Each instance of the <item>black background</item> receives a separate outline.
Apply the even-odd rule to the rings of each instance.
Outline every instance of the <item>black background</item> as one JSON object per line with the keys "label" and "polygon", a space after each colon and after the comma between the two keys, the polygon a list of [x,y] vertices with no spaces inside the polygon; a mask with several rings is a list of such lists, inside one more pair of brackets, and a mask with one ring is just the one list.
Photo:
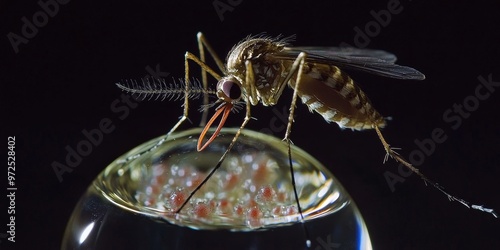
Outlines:
{"label": "black background", "polygon": [[[197,53],[196,33],[202,30],[223,59],[232,46],[247,35],[265,32],[271,36],[297,34],[296,46],[337,46],[343,42],[355,45],[355,27],[362,29],[375,18],[369,12],[385,10],[389,1],[332,1],[328,3],[297,1],[237,1],[233,9],[224,13],[221,20],[211,1],[182,3],[163,1],[71,1],[60,8],[27,44],[20,44],[16,54],[6,35],[11,32],[21,35],[22,17],[32,18],[42,8],[34,1],[2,2],[0,13],[0,70],[3,152],[6,160],[7,136],[16,136],[16,244],[1,238],[0,249],[20,248],[59,249],[66,223],[76,202],[94,178],[113,160],[136,145],[167,132],[181,113],[181,102],[142,102],[127,115],[114,112],[110,106],[122,94],[113,83],[126,78],[138,78],[148,75],[147,67],[169,73],[168,77],[184,77],[183,57],[186,50]],[[395,146],[403,148],[402,155],[407,156],[416,148],[414,140],[430,138],[434,128],[442,128],[447,137],[425,160],[420,169],[432,179],[436,180],[451,192],[467,200],[500,210],[499,190],[500,166],[498,120],[499,89],[482,101],[454,131],[442,115],[455,104],[462,104],[474,97],[479,75],[500,82],[499,60],[499,22],[494,2],[455,1],[451,4],[401,0],[402,12],[392,15],[389,23],[370,38],[368,47],[387,50],[398,55],[399,63],[417,68],[427,75],[423,82],[393,80],[356,72],[351,74],[359,83],[381,114],[394,118],[384,130],[387,140]],[[339,129],[337,124],[326,124],[321,116],[309,113],[304,105],[299,105],[292,133],[293,142],[310,153],[326,165],[345,186],[361,210],[376,249],[500,249],[500,221],[489,214],[469,210],[429,187],[414,175],[397,184],[393,193],[383,175],[388,171],[398,174],[397,165],[394,161],[382,165],[384,151],[374,131],[355,132]],[[81,131],[95,129],[103,118],[111,119],[115,127],[71,173],[64,174],[60,183],[51,165],[54,161],[64,163],[67,152],[65,146],[74,147],[85,138]],[[269,128],[273,110],[258,105],[252,114],[259,120],[249,122],[248,128],[258,130]],[[8,224],[6,191],[2,191],[2,200],[0,225]],[[287,92],[276,107],[278,111],[288,108],[291,90]],[[244,116],[242,112],[230,118],[229,125],[238,126]],[[0,185],[6,188],[7,168],[5,159]],[[194,125],[199,121],[199,114],[194,108],[190,114]],[[277,131],[274,136],[283,137],[285,131]],[[0,232],[8,231],[6,226],[0,226]],[[193,126],[185,123],[183,129]]]}

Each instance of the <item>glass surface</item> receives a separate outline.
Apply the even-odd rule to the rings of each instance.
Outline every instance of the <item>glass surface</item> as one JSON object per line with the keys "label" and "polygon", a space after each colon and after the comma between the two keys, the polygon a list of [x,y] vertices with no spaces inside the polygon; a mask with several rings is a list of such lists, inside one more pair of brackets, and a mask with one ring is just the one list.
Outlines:
{"label": "glass surface", "polygon": [[202,187],[197,191],[180,212],[176,212],[189,195],[217,164],[235,134],[236,129],[223,129],[218,137],[201,153],[195,149],[201,129],[193,129],[174,134],[161,145],[133,160],[123,161],[128,157],[144,151],[155,145],[162,137],[156,138],[137,147],[114,161],[97,177],[77,204],[68,223],[61,249],[305,249],[307,237],[303,225],[307,228],[312,249],[371,249],[371,243],[363,220],[356,206],[342,186],[325,167],[307,153],[293,146],[291,152],[296,186],[305,222],[301,223],[292,186],[287,145],[282,140],[249,130],[244,130],[220,167]]}

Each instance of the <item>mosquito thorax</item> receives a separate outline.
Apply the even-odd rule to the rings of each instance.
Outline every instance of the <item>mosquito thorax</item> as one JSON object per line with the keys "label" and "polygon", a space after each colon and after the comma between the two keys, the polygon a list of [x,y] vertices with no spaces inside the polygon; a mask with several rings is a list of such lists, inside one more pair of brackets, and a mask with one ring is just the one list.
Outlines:
{"label": "mosquito thorax", "polygon": [[274,53],[282,51],[286,44],[282,41],[277,39],[265,38],[249,38],[244,40],[238,44],[228,53],[227,62],[227,68],[231,73],[231,69],[237,70],[237,71],[245,69],[245,61],[249,60],[253,61],[258,59],[265,60],[265,55]]}
{"label": "mosquito thorax", "polygon": [[240,79],[246,79],[247,73],[247,64],[251,64],[253,72],[253,82],[249,83],[244,81],[242,83],[243,88],[249,85],[254,85],[259,99],[265,106],[274,105],[277,101],[275,97],[276,93],[284,79],[286,74],[286,70],[282,60],[277,59],[274,54],[281,52],[287,44],[286,40],[273,38],[249,38],[244,40],[234,47],[229,53],[227,59],[227,68],[229,73]]}

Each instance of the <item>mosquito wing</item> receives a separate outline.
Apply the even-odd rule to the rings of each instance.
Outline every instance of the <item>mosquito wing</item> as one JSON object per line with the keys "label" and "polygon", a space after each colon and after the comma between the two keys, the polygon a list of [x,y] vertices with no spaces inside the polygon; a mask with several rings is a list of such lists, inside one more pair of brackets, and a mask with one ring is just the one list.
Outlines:
{"label": "mosquito wing", "polygon": [[351,69],[358,70],[386,77],[401,79],[423,80],[425,77],[422,73],[417,70],[410,67],[395,64],[397,58],[394,54],[380,50],[350,48],[328,47],[286,47],[280,52],[274,55],[281,60],[294,60],[301,52],[305,52],[308,54],[307,61],[317,63],[334,65],[344,69]]}

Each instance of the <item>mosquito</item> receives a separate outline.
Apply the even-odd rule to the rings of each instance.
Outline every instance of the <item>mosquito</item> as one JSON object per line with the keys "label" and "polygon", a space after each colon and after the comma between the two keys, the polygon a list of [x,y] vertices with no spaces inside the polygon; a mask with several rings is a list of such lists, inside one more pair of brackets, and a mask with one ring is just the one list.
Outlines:
{"label": "mosquito", "polygon": [[[317,112],[328,122],[336,122],[340,128],[348,128],[354,130],[374,130],[379,138],[386,153],[384,162],[391,158],[402,164],[418,175],[427,184],[432,186],[448,197],[449,201],[456,201],[467,207],[489,213],[497,217],[493,209],[472,204],[445,191],[443,187],[428,178],[393,149],[381,133],[381,128],[386,127],[386,119],[375,109],[366,95],[344,70],[358,70],[384,77],[406,80],[425,80],[425,75],[413,68],[396,64],[397,57],[393,54],[382,50],[329,47],[295,47],[289,46],[294,37],[282,38],[273,38],[261,35],[249,36],[234,46],[227,55],[225,65],[200,31],[197,35],[199,56],[186,51],[185,58],[185,76],[183,85],[184,103],[182,116],[165,137],[150,149],[129,158],[130,160],[154,149],[164,142],[188,117],[189,103],[188,101],[193,94],[203,94],[205,106],[211,107],[216,106],[215,113],[206,124],[208,109],[204,109],[201,123],[204,127],[197,142],[197,151],[203,151],[217,137],[229,115],[233,111],[243,102],[246,108],[246,113],[243,121],[228,147],[216,165],[176,212],[180,212],[190,199],[205,183],[220,166],[235,143],[242,130],[251,119],[251,107],[260,104],[271,107],[277,103],[286,86],[294,90],[289,110],[288,122],[283,140],[288,146],[289,161],[292,185],[301,222],[304,222],[296,188],[292,165],[290,137],[298,98],[313,112]],[[161,84],[131,87],[126,84],[117,83],[118,87],[128,92],[135,94],[168,96],[180,93],[181,89],[177,87],[168,88]],[[190,60],[200,66],[202,71],[202,85],[190,83]],[[218,73],[206,64],[205,48],[214,60],[222,75]],[[217,80],[215,92],[208,89],[207,73]],[[209,138],[207,134],[209,129],[220,116],[221,118],[213,134]],[[208,106],[208,97],[211,93],[217,95],[217,101]]]}

